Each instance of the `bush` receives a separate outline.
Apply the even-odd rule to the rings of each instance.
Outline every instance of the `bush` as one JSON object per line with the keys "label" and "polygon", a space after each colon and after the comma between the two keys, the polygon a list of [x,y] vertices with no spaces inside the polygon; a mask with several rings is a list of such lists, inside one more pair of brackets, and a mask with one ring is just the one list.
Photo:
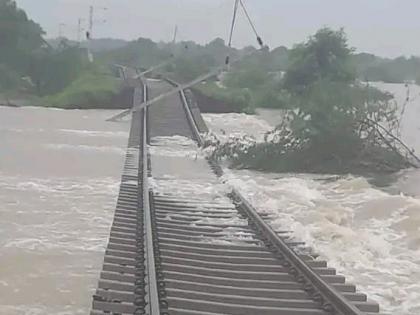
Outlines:
{"label": "bush", "polygon": [[[344,173],[349,172],[389,172],[416,165],[420,161],[408,147],[398,139],[400,122],[397,113],[397,105],[391,101],[391,95],[357,82],[350,62],[352,49],[348,48],[346,37],[342,30],[336,31],[324,28],[319,31],[306,42],[295,47],[290,53],[290,64],[284,80],[284,86],[291,110],[286,111],[283,123],[266,136],[266,141],[262,143],[251,142],[237,139],[221,145],[217,144],[213,156],[217,158],[229,158],[235,166],[275,171]],[[275,95],[265,94],[266,99],[271,102]]]}
{"label": "bush", "polygon": [[0,64],[0,91],[4,91],[17,89],[20,85],[21,81],[19,74],[5,65],[4,64]]}
{"label": "bush", "polygon": [[225,88],[218,86],[216,83],[212,82],[211,83],[207,83],[196,86],[195,90],[196,89],[204,95],[226,104],[227,107],[230,107],[232,112],[243,112],[251,114],[255,112],[254,105],[252,101],[252,97],[248,89],[239,89]]}
{"label": "bush", "polygon": [[112,101],[119,91],[119,83],[117,79],[111,76],[106,72],[102,72],[96,69],[95,70],[87,71],[83,73],[65,89],[59,93],[54,95],[45,97],[44,102],[48,106],[66,108],[112,108]]}

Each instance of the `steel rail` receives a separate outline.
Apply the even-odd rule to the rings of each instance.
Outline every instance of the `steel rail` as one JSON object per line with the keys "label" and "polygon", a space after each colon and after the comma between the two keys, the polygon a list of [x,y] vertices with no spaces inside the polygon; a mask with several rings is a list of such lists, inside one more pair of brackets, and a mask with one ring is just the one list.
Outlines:
{"label": "steel rail", "polygon": [[[133,314],[140,315],[145,314],[146,303],[145,298],[145,282],[146,278],[145,269],[144,230],[144,216],[142,204],[143,199],[142,192],[140,149],[142,130],[142,124],[139,113],[133,113],[131,124],[124,167],[122,174],[120,188],[113,221],[110,231],[110,238],[105,252],[102,270],[96,292],[93,297],[91,315],[116,314]],[[141,102],[140,96],[142,85],[140,84],[134,91],[134,100]],[[126,77],[125,68],[120,67],[120,74]]]}
{"label": "steel rail", "polygon": [[[195,139],[200,147],[204,143],[201,134],[204,129],[200,114],[181,85],[171,79],[164,79],[180,93],[175,105],[170,100],[150,109],[146,107],[134,112],[127,156],[119,198],[99,284],[91,315],[116,314],[152,315],[241,314],[315,314],[354,315],[379,313],[378,304],[368,302],[366,295],[356,292],[355,286],[345,283],[344,277],[338,274],[323,261],[318,261],[296,249],[302,244],[285,235],[286,231],[274,231],[264,217],[233,187],[225,204],[218,204],[207,198],[200,199],[174,194],[154,194],[149,188],[148,179],[151,163],[148,151],[149,133],[164,129],[163,134],[179,132]],[[252,239],[236,244],[204,243],[201,238],[221,239],[227,237],[219,233],[228,227],[234,227],[253,235]],[[148,101],[147,81],[137,77],[139,84],[134,90],[133,107]],[[223,170],[217,162],[209,159],[210,168],[218,175],[223,175]],[[168,119],[163,125],[159,125],[160,119]],[[235,223],[237,219],[248,221],[241,223]]]}
{"label": "steel rail", "polygon": [[200,147],[203,145],[203,140],[201,136],[195,120],[190,107],[189,107],[187,99],[185,93],[185,91],[180,84],[169,78],[165,78],[166,81],[173,86],[177,88],[181,88],[179,92],[183,107],[187,116],[187,119],[191,128],[193,132],[193,134]]}
{"label": "steel rail", "polygon": [[[154,251],[152,223],[149,195],[148,180],[148,153],[147,136],[148,132],[147,121],[147,108],[144,108],[142,112],[143,129],[141,137],[142,141],[141,146],[141,169],[142,191],[142,203],[144,215],[145,233],[144,239],[145,249],[145,256],[146,284],[147,304],[146,306],[147,314],[152,315],[160,315],[160,307],[157,283]],[[148,96],[148,91],[146,83],[142,81],[143,87],[143,102],[147,102]]]}
{"label": "steel rail", "polygon": [[[299,257],[271,227],[270,225],[265,222],[255,209],[238,190],[232,187],[232,197],[235,202],[247,215],[252,221],[256,228],[263,233],[269,241],[270,244],[274,245],[285,260],[295,268],[296,277],[305,287],[307,291],[317,290],[323,299],[318,298],[322,303],[325,310],[332,312],[336,311],[343,315],[361,315],[365,313],[359,310],[356,306],[346,299],[331,285],[321,278],[319,274],[314,271],[308,264]],[[181,99],[184,105],[190,125],[192,126],[193,132],[197,139],[198,144],[202,146],[203,141],[197,125],[193,116],[184,92],[182,88],[181,95]],[[179,84],[172,80],[166,80],[171,84],[180,87]]]}
{"label": "steel rail", "polygon": [[[111,117],[106,121],[116,121],[130,114],[131,112],[141,110],[146,107],[150,106],[163,99],[170,96],[175,94],[183,90],[190,88],[199,83],[209,79],[217,75],[225,69],[227,65],[223,65],[217,67],[213,70],[205,74],[200,76],[193,80],[185,84],[181,85],[170,91],[162,94],[150,100],[145,103],[136,105],[131,108]],[[245,54],[230,63],[230,65],[234,65],[242,60],[246,57],[250,57],[256,53],[261,51],[265,48],[261,48],[260,50],[253,51]]]}

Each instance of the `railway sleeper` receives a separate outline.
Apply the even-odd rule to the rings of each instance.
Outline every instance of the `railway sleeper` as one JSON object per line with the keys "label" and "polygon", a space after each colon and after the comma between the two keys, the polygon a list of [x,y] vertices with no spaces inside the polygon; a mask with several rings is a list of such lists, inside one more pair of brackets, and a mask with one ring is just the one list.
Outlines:
{"label": "railway sleeper", "polygon": [[[267,272],[255,271],[246,271],[230,269],[220,269],[181,265],[175,264],[163,263],[164,270],[169,271],[199,275],[208,276],[220,277],[234,279],[248,279],[263,280],[294,281],[293,276],[289,274],[286,270],[280,271]],[[329,273],[321,273],[320,276],[330,283],[345,283],[344,277],[337,275]]]}
{"label": "railway sleeper", "polygon": [[[170,238],[160,237],[158,238],[162,244],[165,243],[172,244],[189,246],[207,248],[216,249],[220,249],[222,250],[228,247],[230,248],[228,249],[249,250],[262,251],[266,250],[266,249],[261,241],[254,245],[247,244],[239,245],[240,239],[236,240],[236,243],[228,244],[221,244],[206,242],[201,241],[201,242],[196,241],[180,240]],[[285,240],[286,244],[292,247],[306,245],[302,242],[298,242],[287,240]]]}
{"label": "railway sleeper", "polygon": [[252,239],[249,237],[245,238],[235,237],[230,237],[222,235],[218,236],[211,237],[201,236],[190,236],[181,234],[164,232],[158,232],[158,236],[164,238],[175,240],[186,241],[192,241],[205,243],[206,242],[211,242],[216,243],[222,242],[222,244],[226,244],[230,243],[234,244],[238,244],[238,243],[259,245],[263,242],[257,239]]}
{"label": "railway sleeper", "polygon": [[171,313],[171,308],[202,312],[211,311],[217,314],[230,315],[253,315],[257,314],[272,315],[321,315],[328,315],[328,313],[318,308],[299,308],[277,307],[269,307],[253,306],[237,304],[213,302],[209,302],[204,300],[196,300],[180,298],[174,298],[168,297],[167,299],[169,303]]}
{"label": "railway sleeper", "polygon": [[206,225],[190,224],[179,224],[172,222],[160,222],[159,227],[175,228],[181,230],[201,232],[203,233],[208,232],[212,233],[225,231],[225,232],[229,229],[233,231],[238,231],[243,232],[252,233],[252,230],[247,226],[249,225],[234,226],[230,225],[225,226],[219,225],[215,225],[209,226],[211,225],[204,226]]}
{"label": "railway sleeper", "polygon": [[176,289],[190,291],[203,292],[209,294],[216,294],[237,295],[247,297],[256,297],[278,299],[304,299],[308,298],[307,293],[302,289],[273,289],[253,288],[230,286],[213,285],[205,283],[201,283],[191,282],[179,280],[166,280],[166,289]]}
{"label": "railway sleeper", "polygon": [[[223,255],[209,255],[199,254],[182,251],[166,250],[161,250],[161,257],[167,256],[168,257],[181,258],[192,259],[206,261],[225,262],[229,263],[242,264],[256,264],[279,265],[279,261],[274,257],[243,257]],[[326,267],[327,263],[324,261],[312,260],[308,260],[307,263],[312,267]]]}
{"label": "railway sleeper", "polygon": [[159,246],[161,250],[166,250],[164,249],[173,250],[184,251],[190,253],[210,255],[223,256],[245,257],[252,258],[250,257],[267,258],[274,257],[273,253],[264,248],[258,249],[259,250],[245,248],[245,249],[230,248],[230,246],[226,246],[224,249],[212,248],[205,248],[197,246],[193,246],[189,245],[189,246],[173,244],[165,243],[161,243]]}
{"label": "railway sleeper", "polygon": [[113,302],[108,302],[96,301],[94,299],[92,306],[93,310],[97,310],[114,314],[133,314],[136,310],[138,308],[131,303]]}
{"label": "railway sleeper", "polygon": [[297,308],[318,308],[319,304],[310,299],[309,297],[297,299],[287,298],[288,299],[263,297],[247,296],[242,296],[235,294],[224,294],[210,293],[198,292],[194,290],[169,289],[167,288],[166,290],[168,294],[168,299],[175,298],[187,299],[221,303],[236,304],[257,307],[274,307]]}
{"label": "railway sleeper", "polygon": [[[265,271],[270,272],[287,272],[287,269],[280,265],[252,264],[245,264],[223,263],[217,262],[205,260],[205,261],[177,258],[165,257],[161,259],[163,263],[176,264],[182,266],[187,266],[209,268],[213,268],[226,270],[247,271],[252,271],[261,272]],[[336,275],[336,270],[332,268],[312,268],[318,273],[324,275]]]}

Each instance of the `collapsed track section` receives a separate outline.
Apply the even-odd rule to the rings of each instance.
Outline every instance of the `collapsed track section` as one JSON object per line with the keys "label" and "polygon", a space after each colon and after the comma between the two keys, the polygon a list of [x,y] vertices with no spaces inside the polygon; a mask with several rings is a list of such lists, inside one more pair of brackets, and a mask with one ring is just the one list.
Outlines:
{"label": "collapsed track section", "polygon": [[[134,112],[128,152],[114,222],[97,291],[94,298],[92,314],[211,315],[292,314],[343,314],[347,315],[379,313],[379,305],[367,301],[366,295],[356,292],[355,286],[350,284],[324,261],[315,259],[305,245],[290,238],[288,231],[273,231],[268,224],[269,218],[260,216],[237,191],[228,192],[223,188],[214,173],[219,175],[223,172],[216,163],[188,156],[160,156],[156,151],[162,138],[168,147],[179,145],[171,143],[176,135],[192,139],[201,144],[200,132],[205,126],[198,110],[181,91],[179,96],[175,96],[154,105],[146,112]],[[151,93],[159,93],[177,83],[150,81]],[[148,139],[152,153],[148,157],[146,143]],[[189,150],[183,143],[178,151]],[[149,189],[148,180],[153,180],[153,189]]]}
{"label": "collapsed track section", "polygon": [[[144,143],[145,114],[141,112],[133,112],[127,151],[115,213],[114,220],[111,228],[109,241],[105,254],[103,267],[97,289],[93,299],[91,314],[146,314],[146,300],[148,287],[147,282],[149,273],[146,268],[147,256],[145,234],[145,209],[148,202],[144,195],[148,188],[144,186],[143,173],[144,167],[143,163],[144,147],[140,144]],[[147,86],[135,89],[134,102],[140,102],[147,97]]]}

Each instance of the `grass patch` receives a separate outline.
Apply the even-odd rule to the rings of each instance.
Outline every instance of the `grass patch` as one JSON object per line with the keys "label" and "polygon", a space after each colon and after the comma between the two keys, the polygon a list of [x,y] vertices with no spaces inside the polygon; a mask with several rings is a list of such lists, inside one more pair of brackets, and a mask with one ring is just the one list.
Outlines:
{"label": "grass patch", "polygon": [[255,113],[255,109],[252,96],[248,89],[234,88],[226,88],[218,86],[215,82],[209,82],[207,83],[198,85],[193,88],[205,96],[216,101],[217,102],[222,103],[233,112],[242,112],[246,113],[251,114]]}
{"label": "grass patch", "polygon": [[75,108],[80,109],[92,109],[97,108],[106,109],[114,107],[113,101],[119,92],[120,85],[119,81],[107,72],[96,70],[85,71],[74,81],[67,87],[59,93],[49,96],[43,97],[43,103],[50,107],[55,107],[71,109]]}

